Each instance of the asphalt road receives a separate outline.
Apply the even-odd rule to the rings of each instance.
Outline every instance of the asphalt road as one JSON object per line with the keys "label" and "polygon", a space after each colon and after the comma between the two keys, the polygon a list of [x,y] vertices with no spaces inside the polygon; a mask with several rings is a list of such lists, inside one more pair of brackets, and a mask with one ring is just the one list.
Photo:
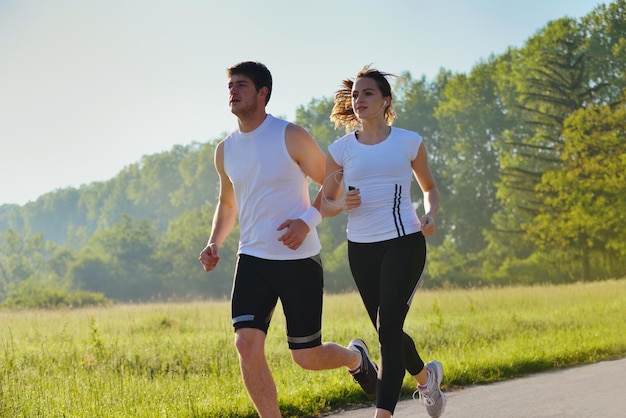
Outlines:
{"label": "asphalt road", "polygon": [[[543,418],[547,417],[574,418],[600,417],[607,418],[626,418],[626,358],[618,360],[607,361],[537,374],[507,381],[486,385],[468,387],[446,393],[447,403],[443,418],[488,418],[492,417],[505,418]],[[394,418],[421,417],[428,418],[425,407],[413,400],[405,400],[398,403]],[[371,407],[331,414],[330,418],[374,418],[375,407]]]}

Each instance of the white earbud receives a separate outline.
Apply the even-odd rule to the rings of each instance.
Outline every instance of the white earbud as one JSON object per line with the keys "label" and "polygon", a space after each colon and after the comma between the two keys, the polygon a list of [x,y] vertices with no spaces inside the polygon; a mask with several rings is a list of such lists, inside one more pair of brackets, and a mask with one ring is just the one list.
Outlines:
{"label": "white earbud", "polygon": [[387,101],[385,100],[383,104],[383,106],[386,106],[387,105]]}

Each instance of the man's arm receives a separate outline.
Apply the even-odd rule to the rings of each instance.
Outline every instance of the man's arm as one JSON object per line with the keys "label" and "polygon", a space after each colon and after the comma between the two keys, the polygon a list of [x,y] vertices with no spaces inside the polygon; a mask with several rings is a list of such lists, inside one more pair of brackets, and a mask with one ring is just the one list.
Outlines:
{"label": "man's arm", "polygon": [[305,129],[298,125],[293,124],[289,124],[286,130],[286,143],[288,151],[293,160],[301,167],[304,173],[319,185],[323,184],[325,172],[325,155],[315,140]]}
{"label": "man's arm", "polygon": [[219,260],[218,251],[228,235],[234,227],[237,215],[237,209],[233,185],[224,170],[224,144],[222,141],[216,148],[214,159],[214,164],[220,180],[219,200],[214,214],[211,233],[207,244],[198,257],[206,272],[213,270]]}
{"label": "man's arm", "polygon": [[[285,138],[287,149],[291,157],[301,168],[306,175],[318,184],[323,185],[325,170],[325,157],[319,146],[313,138],[305,129],[298,125],[290,124],[286,127]],[[278,230],[287,230],[278,238],[288,247],[294,250],[298,248],[304,240],[310,229],[315,227],[321,220],[320,208],[321,202],[321,194],[319,190],[311,208],[304,213],[299,218],[286,220],[278,227]]]}

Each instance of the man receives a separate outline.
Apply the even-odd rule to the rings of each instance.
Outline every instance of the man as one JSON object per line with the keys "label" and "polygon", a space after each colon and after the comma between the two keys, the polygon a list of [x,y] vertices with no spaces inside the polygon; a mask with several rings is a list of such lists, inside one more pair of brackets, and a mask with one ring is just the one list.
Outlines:
{"label": "man", "polygon": [[235,340],[244,384],[261,418],[280,417],[275,384],[264,354],[265,339],[276,303],[280,297],[286,321],[287,339],[293,361],[306,370],[324,370],[345,366],[368,394],[376,394],[377,367],[370,359],[365,342],[354,339],[347,348],[334,343],[322,343],[321,324],[323,285],[323,272],[319,255],[321,246],[315,227],[321,221],[319,192],[312,207],[308,192],[308,177],[322,185],[325,169],[325,156],[310,134],[303,128],[267,114],[265,109],[272,92],[272,76],[262,63],[248,61],[237,64],[227,70],[231,112],[238,117],[238,128],[218,144],[215,153],[215,166],[220,179],[219,201],[214,216],[210,239],[198,257],[206,272],[211,271],[219,260],[218,251],[239,216],[240,236],[237,262],[231,300],[232,320],[236,335]]}

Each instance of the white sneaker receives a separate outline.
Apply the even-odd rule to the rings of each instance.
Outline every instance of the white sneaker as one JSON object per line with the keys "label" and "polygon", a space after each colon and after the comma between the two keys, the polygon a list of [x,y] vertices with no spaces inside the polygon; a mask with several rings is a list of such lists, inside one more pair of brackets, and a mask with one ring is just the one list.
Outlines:
{"label": "white sneaker", "polygon": [[422,400],[430,417],[437,418],[441,416],[445,410],[446,400],[444,393],[440,390],[440,385],[443,378],[443,369],[441,363],[435,360],[425,364],[425,366],[429,372],[429,379],[428,386],[424,389],[417,388],[419,389],[413,393],[413,398],[419,401],[415,394],[417,394]]}

